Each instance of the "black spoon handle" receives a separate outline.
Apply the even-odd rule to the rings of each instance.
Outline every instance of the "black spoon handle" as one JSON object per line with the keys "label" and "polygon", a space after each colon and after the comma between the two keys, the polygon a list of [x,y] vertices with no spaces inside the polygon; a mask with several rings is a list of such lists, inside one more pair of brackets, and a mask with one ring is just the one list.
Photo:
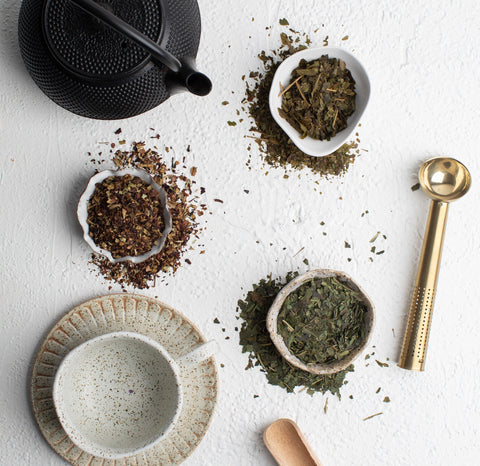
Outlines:
{"label": "black spoon handle", "polygon": [[120,33],[126,36],[148,52],[156,59],[162,63],[174,72],[178,72],[182,66],[180,61],[170,53],[163,49],[156,43],[133,27],[97,3],[93,0],[70,0],[84,10]]}

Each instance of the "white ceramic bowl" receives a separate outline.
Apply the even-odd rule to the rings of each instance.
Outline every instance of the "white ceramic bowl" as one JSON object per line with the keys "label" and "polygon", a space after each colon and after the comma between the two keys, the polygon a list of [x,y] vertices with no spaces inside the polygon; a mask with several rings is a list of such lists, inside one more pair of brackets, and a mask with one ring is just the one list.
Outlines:
{"label": "white ceramic bowl", "polygon": [[[317,269],[298,276],[287,284],[278,294],[269,310],[266,324],[272,340],[277,349],[284,358],[291,364],[305,371],[320,375],[334,374],[347,368],[367,347],[374,327],[375,319],[375,313],[373,303],[359,286],[347,275],[341,272],[325,269]],[[287,296],[306,282],[314,278],[325,278],[328,277],[336,277],[340,282],[344,283],[362,296],[362,301],[366,305],[367,311],[365,322],[365,338],[361,345],[355,349],[344,359],[327,364],[306,364],[291,353],[286,345],[282,336],[278,333],[277,322],[278,315]]]}
{"label": "white ceramic bowl", "polygon": [[[310,156],[323,156],[330,155],[346,142],[357,126],[368,104],[371,89],[369,79],[365,69],[358,59],[344,49],[336,47],[321,47],[323,48],[308,49],[297,52],[286,59],[280,64],[274,76],[269,95],[269,105],[272,116],[299,149]],[[311,61],[319,58],[323,55],[327,55],[331,58],[337,58],[343,60],[350,71],[355,82],[356,98],[356,108],[354,112],[347,120],[347,127],[329,140],[319,140],[308,137],[301,139],[300,133],[283,118],[279,114],[278,110],[282,104],[280,83],[284,89],[291,81],[291,73],[298,65],[301,59]]]}
{"label": "white ceramic bowl", "polygon": [[[134,263],[139,263],[160,252],[164,245],[168,235],[172,228],[172,219],[168,207],[168,200],[165,191],[153,179],[146,171],[140,169],[130,168],[118,171],[105,170],[98,173],[91,178],[86,188],[79,201],[77,209],[77,216],[84,233],[84,238],[93,251],[106,257],[113,263],[123,262],[128,260]],[[164,229],[162,235],[151,250],[143,255],[135,256],[127,256],[115,259],[109,251],[99,247],[89,235],[89,226],[87,222],[89,201],[95,190],[96,185],[111,176],[116,176],[120,177],[126,175],[132,175],[140,178],[145,182],[149,184],[158,192],[163,211],[162,210],[164,225]]]}
{"label": "white ceramic bowl", "polygon": [[101,458],[116,459],[137,454],[159,442],[175,426],[182,406],[183,392],[181,373],[184,369],[198,364],[212,355],[217,345],[213,341],[203,344],[175,361],[160,344],[148,337],[134,332],[114,332],[96,337],[80,345],[68,354],[61,363],[56,374],[53,387],[53,399],[59,420],[71,440],[84,451]]}

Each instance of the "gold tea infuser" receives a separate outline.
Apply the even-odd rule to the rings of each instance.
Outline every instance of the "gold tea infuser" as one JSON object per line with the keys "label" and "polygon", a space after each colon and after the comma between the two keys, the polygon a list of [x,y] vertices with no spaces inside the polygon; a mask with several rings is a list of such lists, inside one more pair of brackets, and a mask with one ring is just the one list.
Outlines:
{"label": "gold tea infuser", "polygon": [[426,195],[432,199],[414,288],[411,303],[402,349],[398,366],[405,369],[420,371],[424,370],[427,347],[441,256],[449,202],[459,199],[469,190],[471,183],[471,177],[469,172],[463,164],[453,158],[437,157],[423,163],[419,171],[419,183]]}

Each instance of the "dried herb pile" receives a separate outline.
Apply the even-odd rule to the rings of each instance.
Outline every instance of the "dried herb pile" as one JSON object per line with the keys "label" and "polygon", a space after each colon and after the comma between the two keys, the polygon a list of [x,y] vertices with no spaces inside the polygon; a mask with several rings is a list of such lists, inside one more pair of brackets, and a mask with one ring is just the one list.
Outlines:
{"label": "dried herb pile", "polygon": [[138,256],[149,252],[162,235],[164,225],[162,213],[162,205],[157,191],[150,185],[140,178],[129,175],[122,176],[111,176],[96,185],[87,207],[89,231],[89,235],[98,246],[110,252],[114,259],[130,256]]}
{"label": "dried herb pile", "polygon": [[290,139],[275,121],[271,115],[269,107],[269,93],[275,71],[283,60],[297,51],[306,49],[310,43],[308,36],[296,34],[292,37],[282,32],[281,37],[281,46],[268,54],[263,50],[258,56],[262,62],[263,70],[259,71],[252,71],[249,75],[250,81],[246,81],[246,96],[242,101],[255,124],[249,129],[256,134],[253,137],[259,148],[263,161],[269,165],[283,168],[287,171],[291,169],[298,170],[308,168],[315,174],[322,176],[335,176],[344,174],[359,154],[358,141],[353,141],[345,144],[329,156],[323,157],[313,157],[306,154],[296,147]]}
{"label": "dried herb pile", "polygon": [[[131,286],[142,289],[155,285],[157,277],[166,273],[173,273],[182,265],[182,257],[188,247],[189,240],[193,237],[197,238],[202,229],[197,222],[198,217],[203,215],[207,210],[206,204],[200,202],[199,195],[204,193],[204,188],[200,188],[200,193],[193,189],[194,182],[184,174],[178,173],[180,162],[176,161],[168,165],[165,160],[165,156],[152,149],[146,147],[144,142],[133,143],[131,150],[117,150],[113,155],[113,161],[118,169],[131,167],[145,169],[167,194],[169,208],[172,219],[172,229],[167,238],[163,249],[157,254],[143,262],[135,264],[129,261],[113,264],[105,257],[93,254],[91,262],[107,280],[115,281],[123,286]],[[190,173],[193,177],[197,168],[191,167]],[[190,263],[189,258],[184,261]]]}
{"label": "dried herb pile", "polygon": [[309,137],[320,140],[328,140],[347,127],[347,120],[355,110],[355,82],[344,61],[336,58],[329,58],[328,55],[322,55],[318,60],[308,61],[302,59],[297,67],[292,71],[290,83],[280,92],[282,96],[282,103],[279,114],[299,132],[302,138]]}
{"label": "dried herb pile", "polygon": [[356,292],[333,276],[325,278],[315,278],[302,285],[287,296],[278,315],[277,325],[278,331],[284,340],[289,351],[306,364],[327,364],[344,359],[365,340],[365,320],[367,309],[360,294]]}
{"label": "dried herb pile", "polygon": [[289,272],[284,279],[272,279],[271,276],[261,280],[258,284],[254,284],[252,290],[248,292],[245,299],[238,301],[238,308],[240,312],[240,317],[243,321],[240,331],[240,341],[243,353],[248,353],[249,360],[246,370],[256,366],[260,366],[270,384],[279,386],[292,393],[297,387],[304,387],[308,394],[312,395],[316,392],[325,393],[329,391],[340,398],[340,389],[344,385],[346,373],[353,370],[353,364],[345,370],[332,375],[316,375],[299,369],[289,364],[278,352],[272,342],[266,326],[266,317],[269,309],[279,291],[290,281],[299,274],[295,272]]}

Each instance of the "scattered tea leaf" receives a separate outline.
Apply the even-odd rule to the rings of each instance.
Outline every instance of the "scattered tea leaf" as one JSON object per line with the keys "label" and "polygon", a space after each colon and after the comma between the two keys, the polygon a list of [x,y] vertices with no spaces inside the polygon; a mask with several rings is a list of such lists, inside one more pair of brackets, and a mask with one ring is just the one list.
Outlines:
{"label": "scattered tea leaf", "polygon": [[383,402],[388,403],[391,401],[389,397],[387,396],[385,396],[383,400]]}
{"label": "scattered tea leaf", "polygon": [[420,183],[418,182],[412,186],[411,187],[411,191],[416,191],[420,189]]}
{"label": "scattered tea leaf", "polygon": [[287,19],[283,18],[284,19],[280,19],[279,22],[280,25],[285,26],[289,25],[289,23]]}
{"label": "scattered tea leaf", "polygon": [[388,363],[381,362],[377,360],[375,360],[377,364],[381,367],[389,367]]}
{"label": "scattered tea leaf", "polygon": [[228,125],[231,126],[235,126],[238,124],[234,121],[227,121]]}
{"label": "scattered tea leaf", "polygon": [[379,412],[379,413],[374,414],[367,417],[362,420],[365,421],[371,419],[375,417],[383,414],[383,412]]}

